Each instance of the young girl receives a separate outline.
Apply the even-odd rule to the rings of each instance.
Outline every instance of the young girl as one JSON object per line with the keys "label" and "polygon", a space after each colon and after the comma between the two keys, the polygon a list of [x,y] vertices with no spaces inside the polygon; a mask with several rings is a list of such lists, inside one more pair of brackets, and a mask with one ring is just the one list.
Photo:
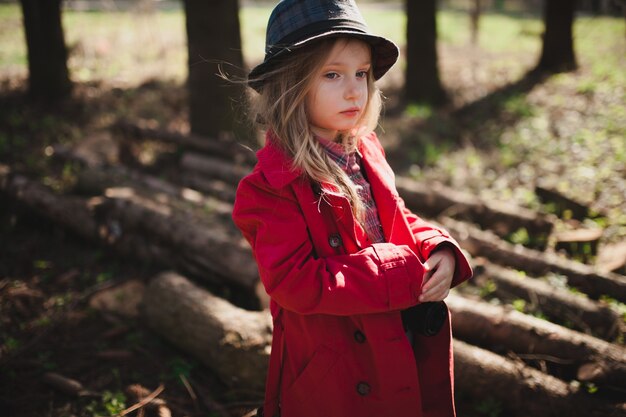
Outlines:
{"label": "young girl", "polygon": [[[259,93],[256,117],[267,127],[265,146],[257,153],[258,162],[253,172],[240,182],[232,217],[253,249],[260,276],[271,301],[274,330],[263,411],[266,417],[391,417],[454,416],[451,338],[449,316],[442,302],[451,287],[471,277],[471,268],[455,241],[446,233],[407,211],[394,186],[394,176],[375,133],[382,100],[374,83],[396,62],[399,49],[390,41],[370,33],[353,0],[284,0],[277,5],[268,22],[265,61],[250,72],[249,85]],[[429,320],[441,312],[441,331]]]}

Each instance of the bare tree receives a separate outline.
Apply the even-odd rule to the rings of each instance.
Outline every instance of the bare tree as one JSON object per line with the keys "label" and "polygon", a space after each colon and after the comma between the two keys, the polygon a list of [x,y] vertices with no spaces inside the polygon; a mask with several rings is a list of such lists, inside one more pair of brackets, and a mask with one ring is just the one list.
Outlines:
{"label": "bare tree", "polygon": [[241,76],[240,70],[244,67],[241,43],[238,0],[185,0],[186,26],[188,41],[188,83],[191,131],[195,134],[216,137],[222,133],[237,130],[237,104],[243,97],[242,88],[235,83],[223,80],[219,75],[221,68],[235,76]]}
{"label": "bare tree", "polygon": [[482,9],[482,4],[484,0],[471,0],[470,15],[471,40],[471,45],[477,45],[478,43],[479,22]]}
{"label": "bare tree", "polygon": [[28,85],[29,95],[34,98],[49,101],[54,101],[65,98],[70,95],[72,88],[67,66],[67,52],[61,20],[61,0],[20,0],[22,11],[27,47],[29,74]]}
{"label": "bare tree", "polygon": [[407,41],[406,52],[407,60],[406,73],[405,102],[422,102],[437,105],[444,104],[447,100],[447,95],[442,86],[439,75],[437,49],[436,45],[437,37],[436,14],[436,0],[406,0],[407,26]]}
{"label": "bare tree", "polygon": [[563,72],[577,69],[577,63],[574,50],[573,39],[573,26],[576,0],[544,0],[544,8],[543,13],[545,28],[543,36],[543,43],[542,52],[536,70],[546,72]]}

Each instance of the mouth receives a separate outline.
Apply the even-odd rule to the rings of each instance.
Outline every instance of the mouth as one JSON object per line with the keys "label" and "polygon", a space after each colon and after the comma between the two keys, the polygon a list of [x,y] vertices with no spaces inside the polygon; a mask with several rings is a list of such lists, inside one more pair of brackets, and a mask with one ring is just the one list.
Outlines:
{"label": "mouth", "polygon": [[340,112],[342,114],[349,117],[354,117],[360,113],[360,108],[356,107],[351,107],[353,108],[350,108]]}

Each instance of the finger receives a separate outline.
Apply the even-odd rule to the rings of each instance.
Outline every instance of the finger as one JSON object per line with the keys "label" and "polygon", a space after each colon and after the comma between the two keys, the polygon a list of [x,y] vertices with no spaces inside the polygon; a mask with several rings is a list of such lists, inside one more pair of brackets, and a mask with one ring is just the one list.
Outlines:
{"label": "finger", "polygon": [[438,268],[426,274],[424,278],[424,282],[422,288],[424,290],[428,290],[442,281],[445,282],[446,278],[450,275],[444,268],[438,267]]}
{"label": "finger", "polygon": [[440,295],[449,289],[448,288],[444,281],[443,283],[439,283],[431,288],[427,289],[427,290],[422,292],[421,296],[419,297],[420,301],[428,300],[432,298]]}
{"label": "finger", "polygon": [[421,302],[440,301],[444,299],[448,296],[450,290],[449,289],[444,287],[443,289],[438,289],[438,291],[429,292],[428,294],[424,294],[420,296],[419,301]]}

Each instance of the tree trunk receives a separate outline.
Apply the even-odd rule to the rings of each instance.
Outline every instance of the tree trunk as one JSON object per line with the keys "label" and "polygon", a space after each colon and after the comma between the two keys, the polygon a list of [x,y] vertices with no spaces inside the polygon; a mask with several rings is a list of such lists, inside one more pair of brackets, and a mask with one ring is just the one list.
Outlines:
{"label": "tree trunk", "polygon": [[[554,372],[567,379],[576,379],[603,385],[619,385],[626,377],[626,350],[621,346],[615,345],[589,335],[583,334],[532,316],[481,301],[471,300],[452,294],[445,300],[451,310],[453,331],[455,337],[476,345],[513,353],[518,356],[527,360],[550,362]],[[587,372],[593,368],[595,373]]]}
{"label": "tree trunk", "polygon": [[146,290],[142,306],[142,312],[149,326],[166,339],[185,351],[192,354],[216,373],[225,384],[232,388],[238,388],[249,392],[257,390],[257,397],[262,398],[270,350],[272,329],[271,316],[269,311],[247,311],[239,308],[195,285],[185,278],[173,272],[165,272],[152,279]]}
{"label": "tree trunk", "polygon": [[32,98],[52,102],[66,98],[70,95],[72,88],[67,66],[67,55],[61,19],[61,0],[21,0],[24,26],[27,46],[29,73],[29,94]]}
{"label": "tree trunk", "polygon": [[478,44],[479,24],[480,17],[482,9],[482,0],[471,0],[470,17],[470,28],[471,34],[470,38],[471,44],[475,46]]}
{"label": "tree trunk", "polygon": [[612,340],[618,335],[621,318],[619,314],[611,308],[596,301],[562,288],[551,285],[543,280],[521,275],[516,271],[484,262],[477,266],[475,284],[489,280],[495,284],[494,295],[504,301],[510,302],[516,299],[526,300],[525,312],[532,313],[542,313],[552,321],[563,323],[569,327],[608,340]]}
{"label": "tree trunk", "polygon": [[573,40],[573,28],[576,0],[544,0],[544,29],[542,52],[536,70],[553,73],[571,71],[577,69],[577,64],[574,51]]}
{"label": "tree trunk", "polygon": [[443,105],[447,100],[447,96],[442,86],[439,75],[437,47],[436,0],[405,0],[407,18],[406,41],[406,54],[407,58],[405,82],[405,102],[427,103],[434,105]]}
{"label": "tree trunk", "polygon": [[184,0],[188,45],[188,86],[190,109],[190,123],[192,133],[204,136],[219,137],[226,133],[236,131],[243,132],[242,124],[237,115],[241,113],[244,98],[243,89],[240,84],[224,80],[217,75],[222,71],[238,80],[243,78],[243,61],[237,0]]}
{"label": "tree trunk", "polygon": [[499,238],[494,234],[488,231],[484,231],[468,224],[454,220],[446,217],[442,222],[444,226],[461,244],[471,255],[485,257],[495,263],[508,266],[536,276],[544,275],[550,272],[566,275],[568,285],[576,288],[593,298],[599,298],[604,295],[608,295],[622,302],[626,302],[626,277],[615,273],[603,273],[590,266],[563,258],[553,253],[545,253],[509,243]]}

